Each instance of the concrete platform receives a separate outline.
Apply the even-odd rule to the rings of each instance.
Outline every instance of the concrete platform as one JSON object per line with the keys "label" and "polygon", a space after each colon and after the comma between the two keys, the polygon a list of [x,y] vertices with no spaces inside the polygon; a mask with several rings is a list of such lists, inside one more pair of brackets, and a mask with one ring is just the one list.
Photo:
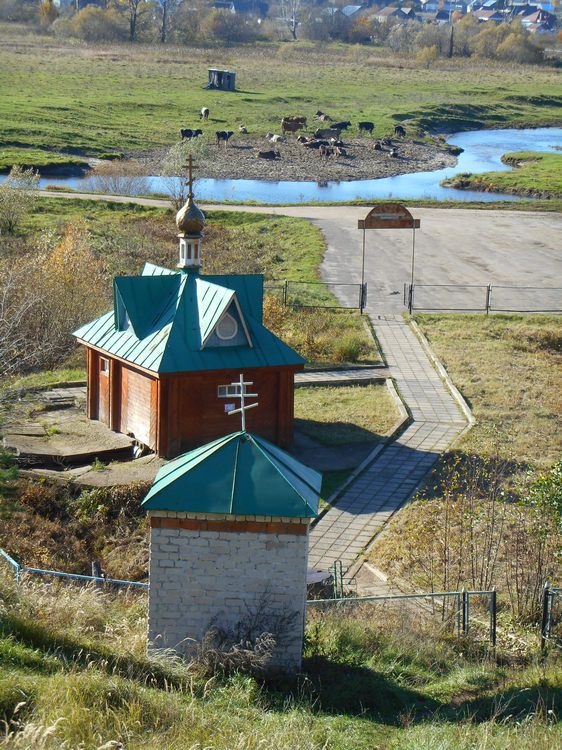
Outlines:
{"label": "concrete platform", "polygon": [[3,446],[15,454],[21,467],[36,467],[48,470],[90,464],[96,460],[105,463],[114,460],[128,460],[132,458],[134,440],[128,436],[114,432],[101,422],[88,419],[85,414],[85,387],[79,386],[39,390],[27,393],[12,413],[12,420],[3,427]]}

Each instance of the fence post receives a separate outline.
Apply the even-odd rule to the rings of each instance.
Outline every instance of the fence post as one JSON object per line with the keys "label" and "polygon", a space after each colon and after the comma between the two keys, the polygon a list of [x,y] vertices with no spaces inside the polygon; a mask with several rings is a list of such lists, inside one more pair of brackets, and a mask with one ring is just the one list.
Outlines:
{"label": "fence post", "polygon": [[468,602],[469,596],[466,590],[463,588],[461,593],[462,601],[462,630],[463,636],[467,636],[469,627],[468,622],[469,611],[468,608],[469,607]]}
{"label": "fence post", "polygon": [[414,301],[414,285],[410,283],[409,288],[409,294],[408,309],[410,314],[412,314],[413,307]]}
{"label": "fence post", "polygon": [[462,597],[460,592],[457,592],[456,602],[457,604],[457,610],[456,614],[457,624],[457,637],[461,638],[460,637],[461,629],[461,623],[462,601]]}
{"label": "fence post", "polygon": [[287,306],[288,294],[288,281],[289,280],[285,279],[283,285],[283,302],[284,306]]}
{"label": "fence post", "polygon": [[496,646],[497,634],[497,593],[495,588],[491,591],[490,600],[490,641],[493,649],[495,650]]}
{"label": "fence post", "polygon": [[545,581],[543,593],[542,615],[541,626],[541,651],[544,652],[546,648],[546,645],[549,634],[550,624],[550,590],[548,582]]}
{"label": "fence post", "polygon": [[366,306],[367,302],[367,282],[363,282],[360,287],[360,313],[363,314],[363,311]]}
{"label": "fence post", "polygon": [[488,283],[487,287],[486,296],[486,315],[488,315],[490,311],[491,305],[492,289],[492,285]]}

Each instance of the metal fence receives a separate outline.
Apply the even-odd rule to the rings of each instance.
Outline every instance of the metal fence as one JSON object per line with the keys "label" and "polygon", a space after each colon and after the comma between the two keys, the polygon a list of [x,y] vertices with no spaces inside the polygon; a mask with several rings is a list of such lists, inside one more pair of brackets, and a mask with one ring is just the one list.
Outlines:
{"label": "metal fence", "polygon": [[549,643],[560,648],[562,647],[562,588],[550,586],[548,582],[544,585],[543,596],[542,617],[541,628],[541,649],[544,651]]}
{"label": "metal fence", "polygon": [[108,578],[101,576],[90,576],[78,574],[74,574],[58,571],[35,568],[21,565],[0,547],[0,554],[12,568],[15,574],[16,582],[20,582],[23,573],[47,576],[76,581],[84,583],[89,582],[93,582],[97,584],[102,584],[120,586],[126,586],[147,589],[149,585],[146,583],[129,581],[125,580]]}
{"label": "metal fence", "polygon": [[264,285],[265,291],[274,294],[280,298],[285,306],[298,307],[342,309],[356,309],[363,310],[367,301],[367,284],[316,282],[281,280],[269,280]]}
{"label": "metal fence", "polygon": [[475,599],[484,599],[484,608],[488,615],[487,631],[490,644],[495,649],[497,637],[497,595],[495,589],[488,591],[458,591],[436,592],[417,594],[405,594],[362,596],[343,596],[337,583],[333,588],[337,595],[330,599],[311,599],[307,601],[307,607],[335,607],[340,608],[380,602],[404,602],[427,603],[440,606],[444,610],[444,606],[448,601],[452,604],[450,620],[451,625],[456,630],[458,637],[467,636],[471,629],[471,616]]}
{"label": "metal fence", "polygon": [[562,313],[562,287],[542,287],[510,286],[490,284],[484,285],[445,285],[409,284],[405,283],[404,288],[404,305],[409,311],[444,312],[482,312],[488,314],[492,312],[501,313],[517,312],[526,313]]}

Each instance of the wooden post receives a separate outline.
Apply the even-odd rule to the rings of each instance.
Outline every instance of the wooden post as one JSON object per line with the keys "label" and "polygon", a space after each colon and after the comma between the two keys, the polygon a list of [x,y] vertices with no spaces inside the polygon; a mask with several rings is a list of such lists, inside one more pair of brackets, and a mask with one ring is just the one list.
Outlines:
{"label": "wooden post", "polygon": [[497,636],[497,593],[495,588],[491,591],[490,600],[490,641],[493,649],[495,650],[496,646]]}
{"label": "wooden post", "polygon": [[486,297],[486,315],[488,315],[490,311],[491,303],[492,289],[492,285],[488,284],[487,288]]}
{"label": "wooden post", "polygon": [[468,604],[469,597],[468,593],[463,587],[461,594],[461,605],[462,627],[462,633],[465,637],[468,633],[469,625],[468,621],[469,613],[469,602]]}
{"label": "wooden post", "polygon": [[550,616],[550,590],[548,582],[544,584],[542,609],[541,630],[541,652],[546,651],[546,644],[549,636]]}

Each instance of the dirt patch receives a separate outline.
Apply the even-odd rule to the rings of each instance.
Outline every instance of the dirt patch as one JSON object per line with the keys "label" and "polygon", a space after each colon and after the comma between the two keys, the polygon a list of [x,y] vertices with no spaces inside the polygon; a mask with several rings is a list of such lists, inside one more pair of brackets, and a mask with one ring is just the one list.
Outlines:
{"label": "dirt patch", "polygon": [[[284,143],[272,144],[261,136],[234,136],[227,146],[208,145],[208,158],[201,160],[198,177],[222,179],[247,179],[281,181],[314,181],[318,182],[374,179],[421,171],[429,171],[455,165],[457,158],[437,146],[396,140],[392,144],[399,154],[395,159],[389,155],[390,147],[385,145],[383,151],[374,150],[374,140],[365,138],[343,139],[346,156],[334,157],[321,157],[318,150],[304,147],[293,138]],[[147,166],[154,175],[160,172],[165,150],[160,150],[144,156]],[[272,161],[256,158],[257,149],[262,150],[278,149],[281,157]],[[130,154],[138,159],[141,154]]]}

